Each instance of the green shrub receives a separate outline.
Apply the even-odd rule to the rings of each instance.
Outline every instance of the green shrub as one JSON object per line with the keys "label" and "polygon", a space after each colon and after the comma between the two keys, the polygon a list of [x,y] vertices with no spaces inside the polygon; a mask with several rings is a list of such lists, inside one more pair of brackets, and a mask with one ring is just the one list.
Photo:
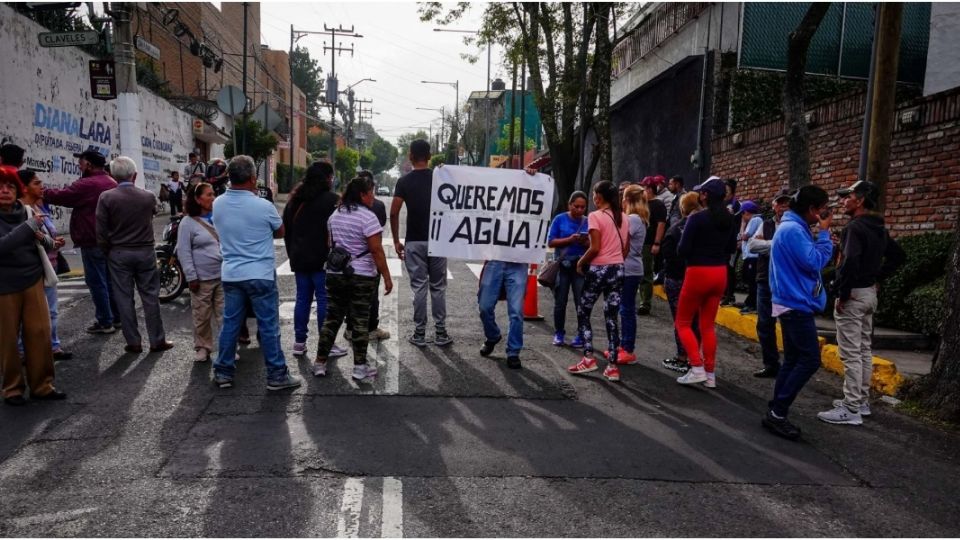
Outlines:
{"label": "green shrub", "polygon": [[[915,312],[908,301],[908,296],[917,288],[943,280],[953,240],[953,234],[935,233],[925,233],[919,235],[904,237],[897,240],[906,253],[906,261],[893,275],[880,284],[880,289],[878,309],[875,315],[874,325],[924,333],[931,328],[929,324],[923,322],[928,316],[925,305],[920,311]],[[918,292],[917,302],[926,297]]]}
{"label": "green shrub", "polygon": [[906,298],[906,303],[916,324],[915,331],[930,336],[939,336],[940,327],[945,316],[944,296],[945,294],[946,276],[943,276],[933,282],[918,287],[908,294]]}

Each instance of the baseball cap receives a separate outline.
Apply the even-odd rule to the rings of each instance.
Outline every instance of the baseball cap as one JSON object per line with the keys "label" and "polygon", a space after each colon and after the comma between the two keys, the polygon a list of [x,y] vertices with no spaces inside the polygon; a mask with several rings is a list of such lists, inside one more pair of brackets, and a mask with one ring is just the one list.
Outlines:
{"label": "baseball cap", "polygon": [[842,197],[850,195],[852,193],[862,197],[868,197],[873,198],[876,196],[877,190],[876,185],[870,181],[858,180],[847,188],[842,188],[837,191],[838,195]]}
{"label": "baseball cap", "polygon": [[711,176],[704,182],[698,185],[694,186],[693,191],[698,192],[706,192],[713,195],[724,196],[726,193],[726,186],[723,180],[717,176]]}
{"label": "baseball cap", "polygon": [[92,148],[90,148],[80,153],[74,153],[72,157],[85,159],[85,160],[98,167],[104,167],[106,164],[106,158],[96,150]]}
{"label": "baseball cap", "polygon": [[653,177],[653,181],[657,184],[661,185],[661,186],[666,184],[666,178],[661,175],[657,175]]}
{"label": "baseball cap", "polygon": [[790,199],[794,193],[789,189],[785,188],[781,190],[774,196],[773,201],[777,202],[783,199]]}
{"label": "baseball cap", "polygon": [[749,200],[742,203],[741,204],[740,212],[748,212],[752,214],[756,214],[760,213],[760,207],[754,202]]}
{"label": "baseball cap", "polygon": [[641,186],[645,186],[654,185],[654,177],[652,176],[645,176],[645,177],[637,183]]}

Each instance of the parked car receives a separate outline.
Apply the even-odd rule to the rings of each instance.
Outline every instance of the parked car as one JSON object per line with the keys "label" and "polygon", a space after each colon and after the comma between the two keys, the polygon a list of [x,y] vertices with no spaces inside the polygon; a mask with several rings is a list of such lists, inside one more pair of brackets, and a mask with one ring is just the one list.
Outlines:
{"label": "parked car", "polygon": [[381,186],[377,188],[377,195],[382,196],[388,196],[392,193],[391,192],[390,188],[386,186]]}

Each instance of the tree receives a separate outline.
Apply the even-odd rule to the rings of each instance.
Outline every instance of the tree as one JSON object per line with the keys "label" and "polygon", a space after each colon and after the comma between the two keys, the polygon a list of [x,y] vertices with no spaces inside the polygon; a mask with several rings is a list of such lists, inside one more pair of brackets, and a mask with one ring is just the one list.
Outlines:
{"label": "tree", "polygon": [[396,147],[378,136],[370,145],[369,150],[374,156],[373,162],[371,165],[371,170],[374,174],[378,174],[391,168],[395,165],[398,154],[398,151]]}
{"label": "tree", "polygon": [[811,4],[800,23],[788,37],[787,68],[783,96],[784,123],[788,157],[790,188],[798,188],[810,183],[808,140],[808,129],[804,115],[805,101],[804,83],[808,48],[813,37],[830,7],[830,3],[816,2]]}
{"label": "tree", "polygon": [[437,165],[445,163],[447,155],[440,153],[442,154],[436,154],[432,156],[429,163],[429,167],[432,169],[436,168]]}
{"label": "tree", "polygon": [[[264,129],[259,122],[251,118],[245,123],[242,119],[238,118],[235,122],[235,133],[238,141],[244,140],[244,133],[246,134],[247,154],[254,160],[258,167],[269,156],[275,151],[278,145],[278,140],[274,133]],[[231,158],[235,155],[234,150],[234,141],[231,139],[225,143],[224,154],[227,159]]]}
{"label": "tree", "polygon": [[954,243],[947,267],[948,271],[945,289],[945,304],[944,317],[940,331],[941,339],[934,353],[930,373],[907,384],[902,392],[905,398],[916,402],[938,418],[956,423],[960,421],[960,219],[955,222]]}
{"label": "tree", "polygon": [[348,148],[342,148],[337,150],[335,156],[335,167],[341,188],[356,175],[356,171],[360,158],[360,154],[356,149]]}
{"label": "tree", "polygon": [[396,145],[398,152],[396,166],[400,170],[401,175],[407,173],[411,167],[408,158],[410,143],[418,139],[426,140],[429,142],[430,136],[421,129],[415,133],[408,133],[398,136]]}
{"label": "tree", "polygon": [[318,133],[314,134],[308,134],[307,139],[307,149],[313,156],[327,156],[330,144],[330,137],[329,132],[322,130]]}
{"label": "tree", "polygon": [[[564,201],[575,188],[580,164],[580,149],[578,131],[585,132],[593,127],[599,89],[605,87],[609,93],[610,77],[599,73],[587,78],[588,57],[609,55],[613,48],[601,44],[599,51],[594,51],[594,31],[598,24],[610,25],[619,6],[607,3],[569,3],[507,2],[485,4],[478,45],[499,44],[507,51],[506,60],[511,65],[525,63],[532,82],[530,90],[538,107],[552,161],[559,201]],[[470,6],[470,2],[459,2],[444,13],[445,5],[438,2],[420,3],[421,20],[446,25],[459,20]],[[601,148],[609,149],[608,130],[599,132]],[[605,60],[594,58],[593,69],[602,71]],[[608,114],[608,107],[601,106],[600,114]]]}
{"label": "tree", "polygon": [[373,164],[375,159],[374,155],[370,149],[367,149],[359,153],[359,165],[361,169],[367,169],[376,174],[372,169]]}
{"label": "tree", "polygon": [[[502,129],[501,137],[497,140],[497,153],[503,155],[514,155],[518,153],[517,148],[520,143],[520,117],[514,118],[514,148],[512,152],[509,147],[510,129],[509,123],[505,124]],[[524,152],[535,148],[535,139],[528,136],[524,136]]]}
{"label": "tree", "polygon": [[298,46],[294,51],[291,57],[293,82],[305,95],[307,107],[307,113],[312,116],[318,117],[321,111],[322,102],[321,97],[324,91],[324,82],[322,76],[322,71],[317,60],[312,59],[307,49]]}

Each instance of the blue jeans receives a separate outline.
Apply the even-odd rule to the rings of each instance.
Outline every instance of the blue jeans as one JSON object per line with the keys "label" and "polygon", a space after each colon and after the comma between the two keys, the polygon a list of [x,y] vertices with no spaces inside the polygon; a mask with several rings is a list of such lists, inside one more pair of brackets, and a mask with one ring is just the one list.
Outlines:
{"label": "blue jeans", "polygon": [[506,352],[508,356],[517,356],[523,346],[523,306],[527,280],[528,264],[494,261],[488,262],[482,274],[478,296],[480,316],[486,341],[498,341],[502,335],[496,320],[495,310],[501,288],[505,288],[509,321],[509,328]]}
{"label": "blue jeans", "polygon": [[50,316],[51,338],[52,349],[56,351],[60,349],[61,345],[57,332],[58,310],[58,303],[57,286],[45,287],[44,290],[48,305]]}
{"label": "blue jeans", "polygon": [[624,350],[633,354],[635,348],[637,329],[636,296],[644,276],[640,275],[638,276],[624,276],[621,297],[620,309],[621,327],[621,345]]}
{"label": "blue jeans", "polygon": [[[554,310],[554,327],[556,332],[561,332],[565,333],[565,324],[569,293],[572,288],[573,294],[573,298],[575,306],[579,306],[580,299],[583,293],[584,281],[584,277],[575,271],[576,260],[571,261],[566,261],[562,264],[557,276],[553,292],[555,301]],[[565,266],[569,263],[569,267]]]}
{"label": "blue jeans", "polygon": [[315,297],[317,308],[317,316],[318,334],[322,327],[325,319],[327,303],[326,288],[326,271],[320,271],[311,273],[302,272],[295,273],[296,287],[296,297],[294,313],[294,330],[296,343],[305,343],[307,339],[311,307]]}
{"label": "blue jeans", "polygon": [[787,417],[790,406],[807,382],[819,368],[821,361],[817,330],[813,314],[792,310],[779,316],[784,342],[784,362],[779,371],[775,386],[773,399],[768,403],[771,410],[780,417]]}
{"label": "blue jeans", "polygon": [[236,370],[235,361],[236,347],[241,325],[245,324],[246,312],[246,303],[249,298],[256,318],[260,336],[259,341],[266,365],[268,383],[283,381],[288,373],[283,353],[280,346],[278,303],[279,297],[276,280],[248,280],[236,282],[223,282],[225,304],[219,340],[219,352],[213,366],[215,375],[222,378],[232,379]]}
{"label": "blue jeans", "polygon": [[114,320],[114,315],[111,309],[110,284],[106,257],[99,247],[82,247],[81,253],[85,282],[89,289],[94,303],[96,321],[102,326],[111,326]]}
{"label": "blue jeans", "polygon": [[769,282],[757,282],[757,318],[756,329],[761,349],[764,367],[774,371],[778,370],[780,366],[780,356],[777,348],[776,329],[777,319],[772,316],[772,297]]}

